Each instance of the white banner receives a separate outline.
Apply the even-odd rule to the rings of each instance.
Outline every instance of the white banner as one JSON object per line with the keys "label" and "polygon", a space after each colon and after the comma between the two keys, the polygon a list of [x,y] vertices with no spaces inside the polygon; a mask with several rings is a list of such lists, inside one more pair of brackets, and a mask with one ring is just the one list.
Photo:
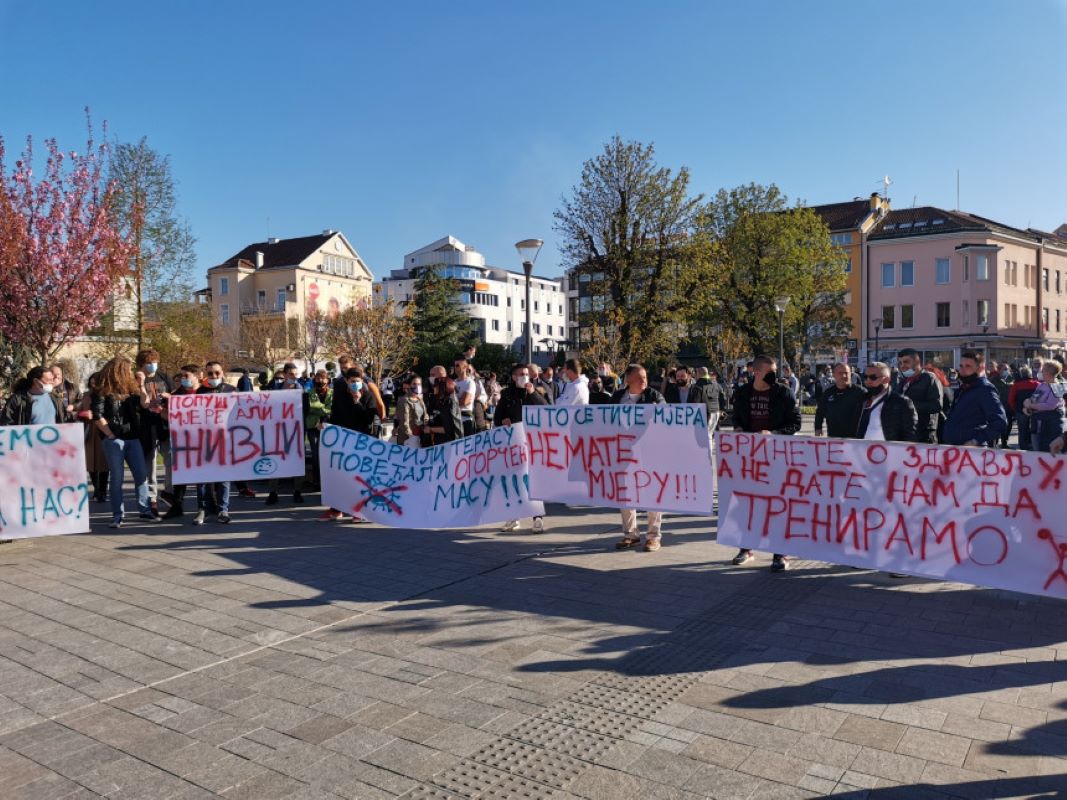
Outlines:
{"label": "white banner", "polygon": [[381,440],[337,426],[326,426],[321,433],[319,458],[323,501],[326,506],[388,526],[418,529],[464,528],[545,514],[543,503],[529,499],[527,466],[529,458],[522,424],[496,428],[435,447],[415,449]]}
{"label": "white banner", "polygon": [[88,484],[84,446],[85,427],[81,424],[0,426],[0,539],[18,539],[42,536],[89,532],[89,502],[92,487]]}
{"label": "white banner", "polygon": [[300,389],[257,392],[212,393],[170,396],[168,404],[173,480],[175,485],[289,477],[305,474],[305,459],[302,396]]}
{"label": "white banner", "polygon": [[567,407],[547,406],[527,406],[523,408],[530,454],[530,491],[534,498],[569,503],[710,515],[713,510],[713,484],[706,410],[703,404],[637,405],[609,404]]}
{"label": "white banner", "polygon": [[1067,521],[1062,512],[1067,459],[1036,452],[719,432],[717,439],[720,543],[842,564],[1038,594],[1067,598]]}

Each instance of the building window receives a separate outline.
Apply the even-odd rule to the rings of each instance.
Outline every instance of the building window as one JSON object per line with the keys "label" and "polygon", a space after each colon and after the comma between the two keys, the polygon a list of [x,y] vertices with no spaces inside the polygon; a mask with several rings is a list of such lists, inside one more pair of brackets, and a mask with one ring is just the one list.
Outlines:
{"label": "building window", "polygon": [[1024,288],[1030,288],[1030,272],[1029,265],[1024,265],[1023,275],[1024,283]]}
{"label": "building window", "polygon": [[229,304],[220,304],[220,313],[221,323],[224,325],[229,325],[230,321]]}
{"label": "building window", "polygon": [[500,329],[500,325],[499,320],[495,319],[491,321],[491,329],[498,332]]}
{"label": "building window", "polygon": [[540,335],[541,331],[541,325],[538,323],[533,323],[533,330],[534,334]]}
{"label": "building window", "polygon": [[1056,309],[1056,331],[1061,333],[1061,309]]}
{"label": "building window", "polygon": [[526,304],[525,299],[520,299],[520,310],[525,310],[526,306]]}
{"label": "building window", "polygon": [[844,268],[844,273],[851,273],[853,268],[852,265],[852,260],[850,256],[845,263]]}
{"label": "building window", "polygon": [[881,265],[882,275],[882,282],[881,284],[883,288],[891,288],[895,286],[895,264],[891,263],[884,263]]}
{"label": "building window", "polygon": [[229,288],[229,279],[225,277],[220,278],[219,285],[219,289],[220,295],[227,295]]}
{"label": "building window", "polygon": [[1050,271],[1047,267],[1042,270],[1043,286],[1046,292],[1050,291]]}
{"label": "building window", "polygon": [[264,310],[266,305],[266,290],[257,290],[257,310]]}
{"label": "building window", "polygon": [[509,320],[507,323],[506,321],[506,331],[511,333],[512,329],[512,324]]}
{"label": "building window", "polygon": [[969,324],[969,302],[966,300],[962,300],[962,322],[964,327],[967,327]]}
{"label": "building window", "polygon": [[512,299],[509,295],[506,300],[506,306],[510,308],[512,305]]}
{"label": "building window", "polygon": [[1011,309],[1011,313],[1012,327],[1018,327],[1018,304],[1012,304]]}
{"label": "building window", "polygon": [[852,233],[831,234],[831,243],[834,245],[839,246],[851,244],[853,239]]}
{"label": "building window", "polygon": [[1028,305],[1024,307],[1024,324],[1026,328],[1032,328],[1031,306]]}
{"label": "building window", "polygon": [[940,328],[949,327],[951,323],[950,314],[950,303],[946,302],[936,303],[936,326]]}
{"label": "building window", "polygon": [[914,262],[910,261],[901,261],[901,274],[900,285],[903,287],[914,286]]}
{"label": "building window", "polygon": [[910,304],[901,306],[901,315],[900,326],[904,329],[911,329],[914,325],[914,306]]}
{"label": "building window", "polygon": [[533,307],[534,312],[538,312],[539,310],[539,301],[534,300]]}
{"label": "building window", "polygon": [[964,255],[964,271],[963,278],[964,282],[969,281],[969,256]]}
{"label": "building window", "polygon": [[976,279],[982,281],[989,280],[989,258],[985,255],[978,255],[976,262]]}
{"label": "building window", "polygon": [[284,311],[286,302],[286,290],[284,287],[277,289],[275,310],[280,311]]}
{"label": "building window", "polygon": [[882,306],[882,329],[886,330],[895,329],[895,306],[890,305],[888,306]]}
{"label": "building window", "polygon": [[951,282],[950,259],[946,258],[939,258],[935,260],[936,284],[948,284]]}
{"label": "building window", "polygon": [[990,324],[989,318],[990,300],[978,300],[976,303],[976,323],[980,326],[986,326]]}
{"label": "building window", "polygon": [[1055,290],[1057,294],[1062,293],[1061,284],[1061,273],[1058,269],[1055,274]]}
{"label": "building window", "polygon": [[1049,309],[1045,307],[1042,311],[1042,318],[1043,330],[1047,332],[1049,329]]}

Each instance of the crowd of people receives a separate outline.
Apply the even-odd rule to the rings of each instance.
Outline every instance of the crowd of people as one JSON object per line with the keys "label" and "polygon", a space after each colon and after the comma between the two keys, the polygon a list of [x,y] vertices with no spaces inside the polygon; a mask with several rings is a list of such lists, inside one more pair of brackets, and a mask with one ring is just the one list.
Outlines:
{"label": "crowd of people", "polygon": [[[578,359],[568,359],[560,370],[517,362],[502,385],[495,373],[477,370],[473,345],[447,365],[432,366],[425,381],[416,371],[384,377],[379,384],[348,355],[309,375],[288,362],[276,374],[259,376],[263,391],[300,390],[309,464],[305,475],[292,479],[292,502],[304,503],[304,491],[319,489],[318,441],[327,422],[372,436],[386,436],[404,447],[429,447],[523,420],[523,407],[549,405],[700,403],[706,408],[709,434],[717,428],[724,413],[732,412],[731,426],[740,431],[792,435],[801,430],[801,402],[815,401],[815,436],[1005,448],[1013,423],[1019,430],[1018,448],[1060,453],[1067,443],[1063,370],[1059,361],[1038,359],[1021,365],[985,364],[981,352],[964,352],[950,374],[923,363],[917,350],[900,350],[895,365],[875,361],[856,373],[844,362],[798,377],[770,356],[757,356],[729,383],[708,368],[682,365],[661,372],[653,385],[644,366],[631,363],[620,376],[606,362],[588,371]],[[110,503],[111,527],[120,528],[125,518],[123,483],[127,468],[132,479],[139,517],[146,521],[182,518],[188,486],[173,485],[166,403],[172,395],[252,391],[256,386],[246,369],[231,384],[222,363],[186,364],[170,376],[160,369],[158,352],[144,349],[134,360],[116,356],[88,378],[84,393],[56,366],[34,366],[18,383],[0,411],[0,425],[84,423],[87,471],[96,503]],[[202,526],[210,516],[223,525],[230,521],[231,482],[194,485],[196,508],[191,522]],[[663,514],[648,510],[645,536],[639,536],[637,509],[622,509],[620,549],[659,550]],[[267,480],[265,504],[278,504],[280,481]],[[732,560],[736,566],[754,561],[753,551],[742,548]],[[243,481],[232,487],[244,497],[257,498],[256,490]],[[788,570],[788,556],[773,554],[771,570]],[[543,517],[530,520],[533,533],[546,530]],[[344,514],[329,508],[320,519],[339,520]],[[506,521],[504,531],[519,530],[522,520]]]}

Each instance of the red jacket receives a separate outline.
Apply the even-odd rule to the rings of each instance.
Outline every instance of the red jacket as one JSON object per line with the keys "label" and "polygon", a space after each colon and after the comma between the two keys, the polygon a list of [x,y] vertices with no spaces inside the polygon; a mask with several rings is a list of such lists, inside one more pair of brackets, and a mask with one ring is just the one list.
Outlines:
{"label": "red jacket", "polygon": [[[1010,386],[1008,397],[1008,406],[1013,413],[1017,413],[1021,408],[1022,402],[1034,392],[1040,384],[1036,379],[1017,379]],[[1017,394],[1021,392],[1023,396],[1016,402]]]}

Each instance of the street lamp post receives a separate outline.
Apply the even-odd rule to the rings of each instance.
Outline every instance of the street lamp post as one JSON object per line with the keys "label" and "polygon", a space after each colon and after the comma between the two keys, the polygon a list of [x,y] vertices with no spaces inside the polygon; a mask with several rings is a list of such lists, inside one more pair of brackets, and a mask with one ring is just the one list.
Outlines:
{"label": "street lamp post", "polygon": [[775,299],[775,308],[779,316],[779,362],[778,366],[780,370],[785,367],[784,338],[784,314],[787,306],[791,299],[787,296],[781,296]]}
{"label": "street lamp post", "polygon": [[533,267],[540,250],[543,245],[543,241],[539,239],[527,239],[516,243],[516,248],[522,261],[525,278],[525,357],[526,363],[533,363],[532,333],[531,278]]}
{"label": "street lamp post", "polygon": [[883,318],[876,318],[872,320],[875,330],[875,348],[874,361],[879,361],[880,349],[880,332],[883,322]]}

